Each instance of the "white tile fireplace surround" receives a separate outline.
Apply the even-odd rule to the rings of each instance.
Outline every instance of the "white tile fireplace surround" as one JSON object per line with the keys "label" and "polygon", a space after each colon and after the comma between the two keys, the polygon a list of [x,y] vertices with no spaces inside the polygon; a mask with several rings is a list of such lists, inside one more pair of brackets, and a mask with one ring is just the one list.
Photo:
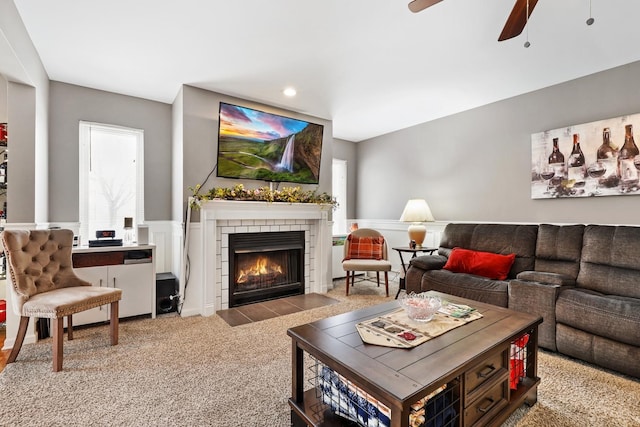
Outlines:
{"label": "white tile fireplace surround", "polygon": [[297,204],[238,201],[215,200],[201,202],[200,211],[200,243],[195,247],[190,245],[191,250],[201,251],[192,258],[200,260],[201,289],[202,303],[199,309],[201,315],[209,316],[220,310],[229,308],[229,256],[228,252],[229,234],[283,231],[305,231],[304,273],[305,293],[326,293],[331,279],[329,272],[331,260],[331,229],[328,219],[331,206],[306,203]]}

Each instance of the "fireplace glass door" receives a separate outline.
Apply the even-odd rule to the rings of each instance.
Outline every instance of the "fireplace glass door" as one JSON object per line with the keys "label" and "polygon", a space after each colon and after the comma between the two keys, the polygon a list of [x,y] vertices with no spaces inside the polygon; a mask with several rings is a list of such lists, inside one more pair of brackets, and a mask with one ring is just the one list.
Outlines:
{"label": "fireplace glass door", "polygon": [[230,307],[304,293],[304,232],[292,232],[242,233],[229,235],[229,276],[230,280],[229,293],[229,303]]}

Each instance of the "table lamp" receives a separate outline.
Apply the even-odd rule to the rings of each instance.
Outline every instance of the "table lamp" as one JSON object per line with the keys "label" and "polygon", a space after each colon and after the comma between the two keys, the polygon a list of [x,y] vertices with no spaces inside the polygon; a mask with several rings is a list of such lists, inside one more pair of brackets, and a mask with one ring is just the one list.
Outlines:
{"label": "table lamp", "polygon": [[407,203],[401,216],[400,221],[413,223],[409,226],[408,231],[410,241],[415,241],[417,248],[421,248],[426,235],[426,228],[423,222],[430,222],[435,221],[427,202],[423,199],[410,199]]}

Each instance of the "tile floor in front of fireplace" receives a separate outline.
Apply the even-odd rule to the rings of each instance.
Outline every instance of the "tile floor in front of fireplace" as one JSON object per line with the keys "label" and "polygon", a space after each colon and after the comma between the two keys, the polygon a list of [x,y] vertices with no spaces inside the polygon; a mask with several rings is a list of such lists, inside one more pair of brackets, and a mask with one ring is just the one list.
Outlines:
{"label": "tile floor in front of fireplace", "polygon": [[310,309],[339,303],[338,300],[322,295],[315,293],[310,293],[250,304],[219,311],[216,313],[231,326],[236,326],[294,313]]}

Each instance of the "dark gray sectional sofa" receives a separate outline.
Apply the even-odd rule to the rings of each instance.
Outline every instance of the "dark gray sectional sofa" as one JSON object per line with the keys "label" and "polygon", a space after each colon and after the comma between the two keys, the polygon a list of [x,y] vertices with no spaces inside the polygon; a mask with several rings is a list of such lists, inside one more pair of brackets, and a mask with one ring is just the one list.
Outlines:
{"label": "dark gray sectional sofa", "polygon": [[[640,377],[640,227],[593,225],[570,225],[462,224],[448,224],[443,233],[437,255],[420,256],[411,260],[405,279],[407,293],[433,290],[514,309],[542,316],[544,320],[539,330],[539,346],[632,376]],[[516,257],[506,280],[496,280],[464,273],[455,273],[443,269],[452,250],[456,247],[505,255],[515,253]]]}

